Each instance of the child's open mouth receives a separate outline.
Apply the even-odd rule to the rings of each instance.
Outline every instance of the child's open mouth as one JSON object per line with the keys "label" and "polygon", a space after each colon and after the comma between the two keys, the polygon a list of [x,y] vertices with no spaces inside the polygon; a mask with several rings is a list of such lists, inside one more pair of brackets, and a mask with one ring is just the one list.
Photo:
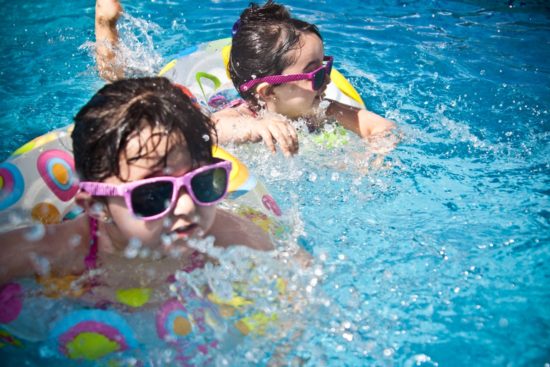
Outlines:
{"label": "child's open mouth", "polygon": [[171,232],[171,235],[173,239],[185,239],[191,236],[194,231],[199,227],[196,223],[191,223],[191,224],[184,226],[182,226],[178,227]]}

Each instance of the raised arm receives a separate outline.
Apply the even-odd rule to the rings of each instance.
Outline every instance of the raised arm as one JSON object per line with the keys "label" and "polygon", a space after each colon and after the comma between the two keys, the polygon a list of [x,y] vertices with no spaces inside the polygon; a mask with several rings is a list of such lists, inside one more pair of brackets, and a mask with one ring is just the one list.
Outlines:
{"label": "raised arm", "polygon": [[369,111],[365,109],[361,109],[343,104],[339,102],[330,100],[331,104],[327,110],[327,115],[333,117],[345,128],[357,134],[362,138],[367,138],[375,135],[384,133],[389,131],[395,127],[394,123],[373,112]]}
{"label": "raised arm", "polygon": [[96,51],[96,60],[98,69],[101,77],[109,82],[124,78],[124,71],[123,66],[116,59],[116,50],[118,43],[118,32],[116,27],[117,21],[123,10],[118,0],[96,0],[95,19]]}

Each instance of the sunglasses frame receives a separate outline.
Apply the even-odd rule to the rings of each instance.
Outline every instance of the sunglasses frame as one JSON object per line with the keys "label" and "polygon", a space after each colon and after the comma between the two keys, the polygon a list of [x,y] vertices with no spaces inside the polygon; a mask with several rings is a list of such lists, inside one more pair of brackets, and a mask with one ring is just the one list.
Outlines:
{"label": "sunglasses frame", "polygon": [[258,84],[264,82],[271,84],[281,84],[295,81],[304,80],[311,80],[311,84],[312,90],[319,90],[322,86],[322,84],[319,88],[315,88],[315,75],[323,70],[325,73],[325,77],[323,81],[326,80],[326,76],[329,75],[330,76],[333,64],[333,56],[325,56],[322,61],[327,63],[309,73],[294,74],[284,75],[275,75],[269,76],[253,79],[241,85],[238,89],[242,92],[246,92]]}
{"label": "sunglasses frame", "polygon": [[[82,181],[79,184],[80,189],[94,196],[120,197],[124,197],[127,208],[131,211],[134,216],[145,221],[151,221],[161,218],[167,214],[176,204],[181,188],[185,187],[187,193],[192,199],[195,204],[202,206],[212,206],[223,200],[227,193],[228,189],[232,164],[230,161],[221,160],[218,162],[203,166],[179,176],[162,176],[149,178],[121,184],[111,184],[99,182]],[[132,203],[132,191],[138,187],[157,182],[170,182],[173,186],[172,195],[170,200],[170,204],[163,212],[150,216],[140,216],[134,210]],[[224,169],[227,175],[226,186],[223,193],[220,198],[211,202],[203,202],[198,199],[195,194],[190,181],[196,176],[211,170],[219,168]]]}

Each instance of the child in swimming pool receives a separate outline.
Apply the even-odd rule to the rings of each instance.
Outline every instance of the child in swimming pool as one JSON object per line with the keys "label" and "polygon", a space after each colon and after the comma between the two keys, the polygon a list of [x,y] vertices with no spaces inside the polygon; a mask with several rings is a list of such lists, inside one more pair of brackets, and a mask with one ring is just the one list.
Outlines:
{"label": "child in swimming pool", "polygon": [[[318,116],[319,104],[324,98],[324,92],[330,80],[330,72],[333,61],[332,57],[325,55],[322,37],[315,25],[293,18],[285,7],[270,0],[262,6],[253,3],[243,11],[233,30],[232,46],[228,68],[234,85],[246,103],[218,112],[214,116],[220,136],[229,135],[226,131],[236,124],[256,124],[272,117],[255,118],[259,111],[263,109],[293,119],[304,118],[310,130],[318,128],[327,117],[336,119],[343,127],[364,138],[383,133],[393,128],[393,123],[370,111],[348,106],[335,101],[327,100],[326,116]],[[291,143],[288,137],[273,135],[272,138],[280,144],[283,150]],[[274,146],[270,139],[263,140],[274,151]]]}
{"label": "child in swimming pool", "polygon": [[[324,54],[323,40],[316,26],[293,18],[284,6],[269,1],[263,6],[252,4],[242,12],[240,18],[235,24],[229,66],[230,78],[246,103],[214,113],[212,117],[215,122],[220,145],[229,142],[255,142],[263,140],[270,150],[275,152],[277,143],[287,156],[298,152],[298,137],[295,129],[289,121],[301,118],[306,119],[310,131],[319,128],[328,117],[335,119],[345,128],[364,138],[386,133],[394,127],[393,123],[373,112],[345,105],[335,101],[327,100],[326,117],[319,114],[319,105],[330,79],[329,75],[333,59]],[[122,10],[118,0],[96,0],[96,38],[98,43],[97,56],[100,73],[107,78],[116,79],[122,75],[122,70],[115,66],[112,50],[104,45],[117,45],[116,22]]]}
{"label": "child in swimming pool", "polygon": [[[60,277],[84,274],[93,270],[99,271],[93,279],[95,297],[100,293],[102,299],[114,297],[113,289],[137,287],[162,288],[168,278],[178,270],[188,270],[203,266],[207,259],[188,245],[190,240],[213,236],[215,246],[226,247],[236,244],[259,250],[270,250],[274,247],[265,232],[248,220],[217,208],[215,204],[225,197],[231,163],[212,158],[212,123],[184,93],[164,78],[142,78],[117,81],[102,88],[77,114],[72,135],[75,166],[80,178],[80,190],[75,199],[84,210],[84,214],[73,220],[47,226],[43,237],[37,240],[28,236],[28,227],[0,235],[1,250],[0,263],[0,285],[8,280],[34,275]],[[129,250],[139,252],[140,256],[129,255]]]}

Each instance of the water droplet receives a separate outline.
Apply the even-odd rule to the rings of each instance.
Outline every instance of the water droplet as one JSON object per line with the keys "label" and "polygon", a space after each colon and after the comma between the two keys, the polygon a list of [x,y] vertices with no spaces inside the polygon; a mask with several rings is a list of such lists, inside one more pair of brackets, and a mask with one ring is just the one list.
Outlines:
{"label": "water droplet", "polygon": [[172,236],[167,234],[162,234],[161,237],[161,242],[164,247],[171,247],[169,246],[173,243]]}
{"label": "water droplet", "polygon": [[71,236],[69,240],[69,245],[73,247],[75,247],[79,245],[82,239],[82,236],[77,234]]}
{"label": "water droplet", "polygon": [[24,238],[28,241],[36,241],[40,240],[44,237],[46,230],[45,226],[41,223],[36,223],[31,226],[26,230],[24,234]]}
{"label": "water droplet", "polygon": [[166,216],[163,220],[163,228],[170,228],[172,226],[173,222],[173,220],[168,216]]}
{"label": "water droplet", "polygon": [[43,275],[48,275],[50,271],[50,264],[48,260],[44,257],[40,256],[35,253],[31,253],[29,256],[34,268],[35,272],[40,275],[45,276]]}
{"label": "water droplet", "polygon": [[103,203],[99,202],[96,202],[91,206],[90,211],[90,215],[95,216],[101,216],[105,210],[105,207]]}
{"label": "water droplet", "polygon": [[326,110],[330,105],[330,101],[326,100],[322,100],[319,104],[319,108],[323,110]]}
{"label": "water droplet", "polygon": [[205,133],[202,137],[205,142],[208,142],[210,140],[210,136],[206,134]]}
{"label": "water droplet", "polygon": [[151,252],[149,248],[144,248],[139,251],[139,257],[143,259],[144,259],[149,257]]}
{"label": "water droplet", "polygon": [[343,332],[342,337],[345,339],[349,342],[353,341],[353,334],[349,333],[344,333]]}
{"label": "water droplet", "polygon": [[141,248],[142,244],[141,240],[137,238],[133,237],[129,241],[124,253],[127,258],[134,258],[138,256],[140,248]]}
{"label": "water droplet", "polygon": [[503,328],[508,327],[509,323],[507,319],[503,318],[502,317],[499,321],[499,326]]}

